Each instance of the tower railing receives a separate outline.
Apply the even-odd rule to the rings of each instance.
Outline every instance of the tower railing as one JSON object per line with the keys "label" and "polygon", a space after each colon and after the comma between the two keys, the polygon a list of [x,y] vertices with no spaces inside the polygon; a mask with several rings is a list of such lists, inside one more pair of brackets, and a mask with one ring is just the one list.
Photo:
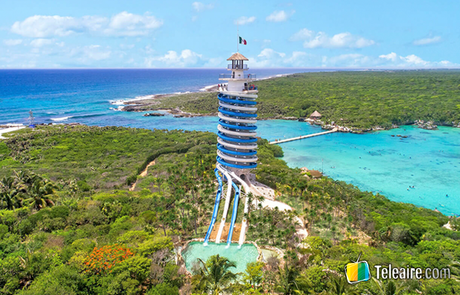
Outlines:
{"label": "tower railing", "polygon": [[227,69],[241,69],[246,70],[248,69],[248,65],[247,64],[239,65],[232,64],[228,64]]}
{"label": "tower railing", "polygon": [[256,79],[256,75],[254,74],[246,74],[240,77],[238,77],[232,74],[220,74],[219,77],[219,79],[251,79]]}

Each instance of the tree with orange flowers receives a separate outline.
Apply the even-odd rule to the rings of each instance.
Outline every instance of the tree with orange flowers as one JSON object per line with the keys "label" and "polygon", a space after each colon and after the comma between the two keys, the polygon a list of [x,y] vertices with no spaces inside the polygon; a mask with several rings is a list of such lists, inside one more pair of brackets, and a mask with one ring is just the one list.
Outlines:
{"label": "tree with orange flowers", "polygon": [[85,259],[83,263],[85,273],[99,274],[103,274],[110,273],[114,266],[122,262],[135,254],[128,248],[120,245],[115,244],[113,245],[107,245],[100,248],[95,247],[89,255]]}

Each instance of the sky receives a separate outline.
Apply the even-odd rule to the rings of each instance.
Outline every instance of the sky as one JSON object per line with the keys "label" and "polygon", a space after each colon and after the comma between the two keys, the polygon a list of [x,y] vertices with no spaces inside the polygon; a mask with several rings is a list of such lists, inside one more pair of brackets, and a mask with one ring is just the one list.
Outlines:
{"label": "sky", "polygon": [[391,0],[383,1],[340,0],[306,1],[206,1],[98,0],[33,0],[0,0],[0,68],[177,68],[194,67],[217,68],[226,66],[228,57],[237,50],[237,33],[247,41],[247,45],[239,45],[239,52],[249,58],[249,66],[257,68],[273,67],[334,68],[392,68],[401,69],[432,68],[460,68],[460,20],[458,16],[460,1]]}

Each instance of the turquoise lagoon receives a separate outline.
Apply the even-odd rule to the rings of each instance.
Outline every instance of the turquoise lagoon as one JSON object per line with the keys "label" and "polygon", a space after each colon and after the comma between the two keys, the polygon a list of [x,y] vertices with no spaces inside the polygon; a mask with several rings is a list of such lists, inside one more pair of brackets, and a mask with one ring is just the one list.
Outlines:
{"label": "turquoise lagoon", "polygon": [[238,244],[231,244],[231,246],[227,248],[227,244],[225,243],[216,244],[211,242],[205,247],[202,242],[190,242],[182,255],[186,263],[186,269],[190,272],[192,272],[193,265],[198,262],[197,258],[201,259],[205,262],[210,257],[218,254],[236,263],[236,268],[230,269],[234,273],[245,272],[246,266],[247,263],[256,261],[259,254],[257,248],[252,244],[244,244],[239,248]]}
{"label": "turquoise lagoon", "polygon": [[[363,190],[379,193],[394,201],[409,203],[431,209],[436,209],[447,215],[460,215],[460,129],[456,128],[442,127],[434,131],[425,130],[412,126],[402,126],[398,129],[369,133],[361,135],[345,133],[335,133],[282,144],[284,152],[284,159],[290,167],[305,167],[322,171],[331,178],[353,184]],[[397,137],[398,134],[407,138]]]}

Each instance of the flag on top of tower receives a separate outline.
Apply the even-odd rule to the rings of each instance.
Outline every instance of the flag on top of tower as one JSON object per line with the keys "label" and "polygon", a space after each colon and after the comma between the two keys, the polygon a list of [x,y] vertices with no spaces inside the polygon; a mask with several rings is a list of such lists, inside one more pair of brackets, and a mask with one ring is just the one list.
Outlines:
{"label": "flag on top of tower", "polygon": [[239,44],[247,45],[247,41],[241,37],[239,35]]}

